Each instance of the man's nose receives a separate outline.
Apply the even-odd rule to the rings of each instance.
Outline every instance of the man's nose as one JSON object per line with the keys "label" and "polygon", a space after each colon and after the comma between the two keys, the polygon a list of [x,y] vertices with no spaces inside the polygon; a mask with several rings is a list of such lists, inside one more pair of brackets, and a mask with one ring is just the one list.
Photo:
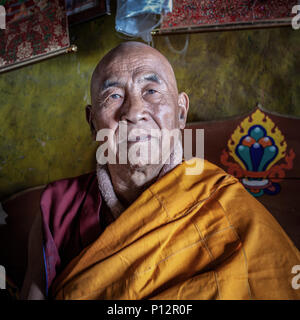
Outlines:
{"label": "man's nose", "polygon": [[145,107],[145,103],[141,97],[134,95],[136,96],[132,96],[128,97],[123,105],[121,116],[121,120],[125,120],[132,123],[136,123],[142,120],[147,120],[148,118]]}

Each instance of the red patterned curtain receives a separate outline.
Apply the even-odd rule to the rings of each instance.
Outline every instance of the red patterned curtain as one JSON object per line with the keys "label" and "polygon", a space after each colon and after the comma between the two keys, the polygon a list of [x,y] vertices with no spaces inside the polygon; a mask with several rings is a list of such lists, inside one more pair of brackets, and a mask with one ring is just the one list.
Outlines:
{"label": "red patterned curtain", "polygon": [[266,24],[271,21],[276,22],[279,24],[292,17],[292,7],[299,2],[296,0],[173,0],[173,11],[165,16],[162,24],[160,30],[174,29],[178,28],[197,27],[220,26],[253,23],[263,22]]}
{"label": "red patterned curtain", "polygon": [[3,1],[6,12],[6,28],[0,31],[0,71],[29,62],[38,57],[47,57],[51,53],[60,51],[70,46],[66,13],[64,0],[13,0],[9,1]]}

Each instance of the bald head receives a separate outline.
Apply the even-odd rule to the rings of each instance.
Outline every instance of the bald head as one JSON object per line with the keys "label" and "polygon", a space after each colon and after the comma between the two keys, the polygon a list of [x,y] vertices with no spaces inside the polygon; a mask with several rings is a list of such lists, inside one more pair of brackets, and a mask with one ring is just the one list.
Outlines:
{"label": "bald head", "polygon": [[110,128],[117,130],[120,121],[126,120],[129,123],[136,126],[148,126],[149,130],[157,128],[162,129],[183,128],[185,124],[188,107],[188,97],[184,92],[178,93],[177,85],[173,69],[168,60],[157,50],[147,45],[137,42],[125,42],[108,52],[98,64],[93,73],[91,83],[91,92],[92,106],[88,105],[86,109],[86,116],[94,134],[101,129]]}
{"label": "bald head", "polygon": [[97,65],[93,73],[91,81],[91,91],[92,107],[97,103],[98,92],[106,81],[113,76],[118,77],[118,71],[123,72],[127,68],[129,72],[134,68],[138,69],[143,67],[143,65],[147,65],[155,67],[160,71],[160,77],[164,78],[163,80],[167,82],[174,92],[178,93],[177,88],[177,84],[174,72],[172,67],[168,60],[157,50],[141,42],[129,41],[131,42],[124,42],[111,50],[103,57]]}

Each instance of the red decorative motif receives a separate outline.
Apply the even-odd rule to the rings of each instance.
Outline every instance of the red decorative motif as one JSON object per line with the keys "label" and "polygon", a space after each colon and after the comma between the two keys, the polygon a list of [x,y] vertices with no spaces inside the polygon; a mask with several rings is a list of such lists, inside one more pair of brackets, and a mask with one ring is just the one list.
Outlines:
{"label": "red decorative motif", "polygon": [[250,178],[267,178],[271,180],[269,181],[276,182],[280,182],[285,176],[285,170],[289,170],[293,168],[293,161],[295,157],[295,153],[293,149],[290,149],[288,153],[285,158],[285,163],[279,165],[275,165],[268,170],[261,172],[249,171],[245,170],[237,163],[229,161],[228,162],[229,154],[224,148],[220,160],[223,165],[227,167],[227,172],[237,178],[241,178],[245,177]]}
{"label": "red decorative motif", "polygon": [[297,0],[215,0],[213,1],[209,0],[173,0],[173,11],[165,16],[160,29],[166,29],[178,27],[209,25],[235,23],[249,22],[261,20],[270,20],[286,18],[292,16],[292,7],[297,4]]}
{"label": "red decorative motif", "polygon": [[46,0],[27,0],[23,1],[14,0],[6,2],[5,6],[6,12],[6,30],[0,30],[0,68],[9,66],[9,65],[25,61],[31,58],[64,48],[69,47],[70,44],[69,40],[67,20],[65,10],[65,0],[59,0],[50,1]]}

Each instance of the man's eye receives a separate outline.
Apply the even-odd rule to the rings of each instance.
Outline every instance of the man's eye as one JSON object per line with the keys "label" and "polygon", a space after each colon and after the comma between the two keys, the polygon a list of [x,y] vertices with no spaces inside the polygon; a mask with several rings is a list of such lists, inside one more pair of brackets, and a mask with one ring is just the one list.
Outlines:
{"label": "man's eye", "polygon": [[155,94],[157,91],[153,89],[149,89],[148,91],[147,89],[147,93],[151,94]]}
{"label": "man's eye", "polygon": [[121,97],[119,94],[113,94],[109,96],[113,99],[117,99]]}

